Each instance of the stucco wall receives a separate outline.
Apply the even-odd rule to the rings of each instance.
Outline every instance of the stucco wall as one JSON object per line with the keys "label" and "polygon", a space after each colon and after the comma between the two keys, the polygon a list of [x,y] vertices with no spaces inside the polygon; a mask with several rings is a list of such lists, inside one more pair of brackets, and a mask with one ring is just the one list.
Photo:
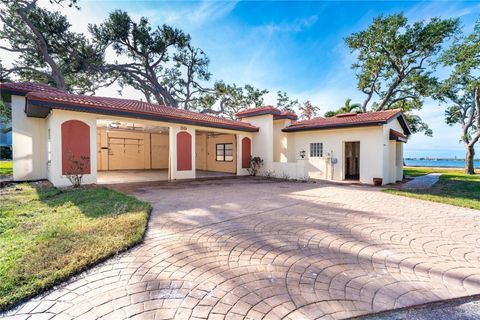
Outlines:
{"label": "stucco wall", "polygon": [[274,120],[273,125],[273,162],[288,162],[288,144],[287,133],[280,131],[284,128],[289,125],[291,121],[287,119],[280,120]]}
{"label": "stucco wall", "polygon": [[196,166],[197,170],[207,170],[207,133],[205,132],[197,132],[196,137],[195,149],[196,157]]}
{"label": "stucco wall", "polygon": [[17,181],[47,179],[47,141],[48,137],[47,124],[45,119],[27,117],[24,111],[25,107],[25,98],[20,96],[12,96],[12,137],[13,159],[13,179]]}
{"label": "stucco wall", "polygon": [[52,110],[47,119],[47,126],[50,131],[50,160],[48,170],[48,179],[56,186],[70,186],[71,184],[67,177],[62,174],[62,143],[61,126],[63,122],[70,120],[78,120],[87,124],[90,129],[90,153],[91,173],[83,176],[83,184],[92,184],[97,182],[97,155],[96,142],[97,136],[96,123],[96,119],[95,115],[91,114],[76,112],[61,110]]}
{"label": "stucco wall", "polygon": [[309,167],[308,159],[299,159],[294,162],[272,162],[272,171],[276,178],[291,179],[306,179],[309,177],[308,172],[308,165]]}
{"label": "stucco wall", "polygon": [[[371,184],[374,177],[383,177],[384,141],[383,129],[380,125],[370,127],[348,128],[342,129],[309,131],[290,133],[288,135],[288,145],[294,155],[299,155],[302,150],[306,151],[306,157],[308,161],[307,170],[309,177],[314,178],[323,179],[344,180],[345,174],[344,147],[345,142],[360,141],[360,182]],[[323,143],[323,157],[319,158],[311,158],[309,154],[310,143]],[[337,158],[337,163],[332,165],[328,158],[329,157]]]}
{"label": "stucco wall", "polygon": [[259,132],[254,135],[252,139],[252,157],[258,156],[264,160],[264,166],[260,170],[271,170],[271,165],[273,161],[273,145],[274,141],[273,126],[273,115],[264,115],[246,118],[242,120],[260,128]]}
{"label": "stucco wall", "polygon": [[[236,138],[234,135],[226,134],[221,134],[223,135],[207,136],[207,171],[213,171],[235,173],[236,169],[237,153]],[[233,151],[233,161],[227,162],[216,161],[216,144],[222,144],[224,143],[228,143],[232,144]]]}
{"label": "stucco wall", "polygon": [[[169,175],[171,180],[184,179],[195,179],[196,162],[196,158],[195,151],[196,140],[195,129],[191,127],[184,126],[180,126],[172,125],[169,131],[169,140],[170,150],[169,154],[170,156]],[[192,163],[191,170],[177,170],[177,134],[181,132],[188,132],[191,136],[191,165]]]}
{"label": "stucco wall", "polygon": [[403,177],[403,143],[389,140],[390,132],[390,128],[403,134],[403,129],[397,119],[395,119],[383,126],[383,134],[385,141],[386,146],[385,151],[384,174],[384,183],[393,183],[397,181],[401,181]]}
{"label": "stucco wall", "polygon": [[[237,147],[235,135],[229,134],[222,134],[212,135],[205,132],[201,132],[196,134],[196,161],[197,169],[200,170],[214,171],[219,172],[236,173],[237,167],[236,163],[237,159]],[[222,144],[225,143],[232,143],[233,161],[229,162],[216,161],[216,144]]]}

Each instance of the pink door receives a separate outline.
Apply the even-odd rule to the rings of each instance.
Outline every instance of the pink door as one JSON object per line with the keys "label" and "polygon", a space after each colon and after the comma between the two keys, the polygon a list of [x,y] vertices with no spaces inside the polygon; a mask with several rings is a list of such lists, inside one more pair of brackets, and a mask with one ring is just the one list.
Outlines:
{"label": "pink door", "polygon": [[74,120],[65,121],[61,126],[62,152],[62,174],[90,174],[90,127],[82,121]]}
{"label": "pink door", "polygon": [[248,137],[244,137],[242,140],[242,168],[250,168],[251,148],[251,141]]}
{"label": "pink door", "polygon": [[192,170],[192,139],[191,135],[187,132],[179,132],[177,135],[177,171],[187,171]]}

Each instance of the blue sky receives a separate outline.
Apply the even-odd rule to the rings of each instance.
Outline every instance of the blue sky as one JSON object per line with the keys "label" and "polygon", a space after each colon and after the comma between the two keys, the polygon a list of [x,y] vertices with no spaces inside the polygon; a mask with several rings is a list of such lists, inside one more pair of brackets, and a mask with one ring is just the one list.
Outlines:
{"label": "blue sky", "polygon": [[[191,35],[195,45],[202,48],[211,60],[210,69],[214,79],[242,85],[247,83],[270,90],[265,102],[274,104],[277,90],[286,91],[292,97],[304,101],[308,99],[321,108],[321,113],[341,106],[347,97],[359,102],[364,98],[356,88],[355,72],[350,67],[355,58],[345,46],[343,39],[350,34],[366,28],[377,15],[404,12],[411,21],[431,18],[437,16],[444,18],[460,17],[466,31],[472,31],[474,21],[480,17],[480,2],[444,1],[427,2],[408,1],[400,2],[391,1],[373,2],[367,1],[283,2],[181,1],[174,2],[156,1],[80,1],[81,12],[74,12],[69,9],[64,9],[72,22],[73,28],[79,31],[85,31],[88,22],[99,23],[113,10],[118,8],[128,11],[135,19],[145,15],[154,24],[166,23],[180,28]],[[424,109],[419,113],[433,129],[434,137],[430,138],[420,134],[413,136],[406,147],[406,156],[452,156],[463,157],[463,149],[459,142],[459,128],[445,126],[443,118],[444,107],[433,101],[426,101]],[[118,94],[115,87],[101,90],[98,94],[114,96]],[[138,93],[127,91],[126,95],[141,98]]]}

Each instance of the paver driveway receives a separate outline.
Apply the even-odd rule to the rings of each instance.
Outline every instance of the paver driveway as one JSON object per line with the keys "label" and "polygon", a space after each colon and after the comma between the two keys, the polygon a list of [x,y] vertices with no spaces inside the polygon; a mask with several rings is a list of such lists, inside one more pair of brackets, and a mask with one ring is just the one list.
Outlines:
{"label": "paver driveway", "polygon": [[230,319],[278,319],[337,319],[433,301],[480,293],[480,212],[451,206],[385,194],[371,187],[305,183],[277,182],[247,179],[224,180],[171,184],[118,186],[123,190],[153,203],[154,208],[145,242],[132,250],[95,268],[45,295],[32,300],[8,314],[31,318],[78,319],[105,318],[120,319],[129,317],[147,319],[191,318]]}

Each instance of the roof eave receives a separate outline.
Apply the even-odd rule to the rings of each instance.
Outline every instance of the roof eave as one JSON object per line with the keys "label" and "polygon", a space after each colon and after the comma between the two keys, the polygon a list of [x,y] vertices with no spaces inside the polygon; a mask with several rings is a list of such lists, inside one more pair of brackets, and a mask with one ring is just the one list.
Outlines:
{"label": "roof eave", "polygon": [[218,123],[206,123],[201,121],[182,119],[168,117],[155,115],[138,113],[118,110],[108,110],[89,106],[85,106],[39,100],[29,99],[28,103],[34,105],[42,107],[48,107],[51,109],[57,109],[74,111],[99,114],[119,116],[123,116],[131,118],[159,121],[182,124],[187,124],[205,127],[210,127],[237,131],[252,132],[258,132],[260,128],[254,127],[250,128],[231,125],[227,125]]}
{"label": "roof eave", "polygon": [[281,130],[284,132],[288,132],[309,131],[322,130],[333,129],[348,128],[361,127],[376,126],[386,124],[386,121],[375,121],[377,122],[372,122],[360,124],[340,124],[324,126],[325,125],[317,126],[293,128],[292,128],[287,127]]}
{"label": "roof eave", "polygon": [[403,114],[402,112],[397,118],[398,120],[399,118],[399,122],[402,127],[403,131],[404,129],[404,134],[408,136],[412,134],[412,132],[408,123]]}
{"label": "roof eave", "polygon": [[0,88],[0,93],[3,94],[10,95],[25,96],[30,92],[26,90],[17,89],[5,88]]}
{"label": "roof eave", "polygon": [[236,114],[235,116],[240,119],[251,117],[253,117],[263,115],[274,115],[272,116],[280,115],[280,113],[272,111],[273,110],[262,110],[260,111],[243,114]]}

